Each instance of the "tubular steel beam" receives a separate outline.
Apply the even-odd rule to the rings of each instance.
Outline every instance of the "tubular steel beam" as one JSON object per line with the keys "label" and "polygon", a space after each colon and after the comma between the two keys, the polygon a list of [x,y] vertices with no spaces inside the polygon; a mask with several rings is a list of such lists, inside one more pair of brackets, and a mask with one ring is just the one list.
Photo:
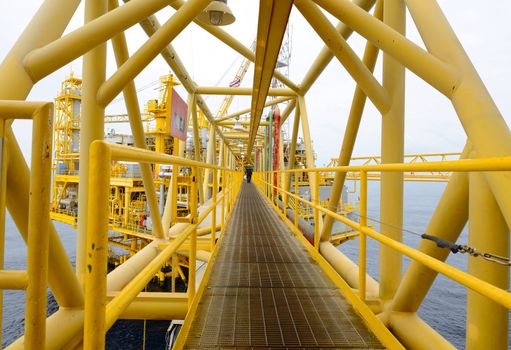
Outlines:
{"label": "tubular steel beam", "polygon": [[[84,276],[86,272],[86,241],[88,221],[87,220],[89,181],[89,166],[90,162],[89,153],[89,148],[92,142],[96,140],[102,140],[104,136],[104,123],[105,109],[97,99],[96,93],[105,80],[106,74],[106,43],[102,43],[84,55],[83,60],[83,76],[82,99],[80,119],[80,159],[79,176],[78,199],[78,221],[76,247],[76,273],[80,282],[84,284]],[[107,0],[87,0],[85,3],[85,24],[90,22],[106,13],[108,9]]]}
{"label": "tubular steel beam", "polygon": [[[469,174],[469,232],[468,245],[484,252],[490,252],[499,256],[508,257],[510,250],[510,241],[509,230],[483,173],[474,172]],[[469,290],[467,296],[467,321],[466,350],[472,350],[485,348],[498,349],[504,349],[508,347],[508,333],[509,317],[507,309],[491,300],[475,292]],[[468,256],[468,273],[505,290],[509,288],[509,267],[484,260],[480,257]]]}
{"label": "tubular steel beam", "polygon": [[[203,23],[195,19],[195,23],[227,45],[239,53],[244,57],[248,59],[253,62],[255,62],[255,55],[253,51],[249,48],[245,46],[225,31],[217,26],[209,25]],[[273,75],[285,85],[296,92],[299,92],[299,87],[283,74],[276,70],[273,70]],[[182,0],[176,0],[171,3],[172,8],[179,9],[185,2]]]}
{"label": "tubular steel beam", "polygon": [[[209,95],[252,95],[254,91],[257,91],[257,89],[247,88],[213,87],[215,86],[201,86],[197,87],[195,92],[198,94]],[[273,88],[268,90],[268,96],[280,96],[295,97],[296,93],[292,90],[287,88]]]}
{"label": "tubular steel beam", "polygon": [[253,90],[251,106],[251,118],[250,135],[247,154],[250,157],[267,95],[268,95],[271,81],[286,28],[293,1],[287,0],[261,0],[259,9],[258,28],[256,46],[256,57],[254,71]]}
{"label": "tubular steel beam", "polygon": [[[77,29],[67,35],[29,53],[23,63],[33,82],[36,82],[89,51],[95,47],[107,41],[117,34],[134,25],[141,20],[163,8],[168,5],[171,0],[133,0],[123,6],[118,8],[114,11],[105,14]],[[60,14],[60,10],[54,13]]]}
{"label": "tubular steel beam", "polygon": [[[382,163],[402,163],[404,155],[404,133],[405,67],[387,53],[383,53],[383,85],[390,97],[391,101],[390,109],[382,114],[381,149]],[[381,173],[380,215],[381,221],[388,224],[380,228],[382,234],[397,241],[402,242],[403,206],[403,173],[387,173]],[[383,301],[392,299],[401,281],[402,273],[402,255],[386,246],[380,246],[380,296]],[[406,13],[404,0],[383,1],[383,22],[401,35],[405,35],[405,26]]]}
{"label": "tubular steel beam", "polygon": [[337,31],[320,9],[310,0],[296,0],[295,5],[313,28],[326,44],[356,82],[358,87],[363,90],[380,112],[385,113],[389,108],[390,104],[389,97],[385,90],[376,79],[368,68],[358,57],[345,40]]}
{"label": "tubular steel beam", "polygon": [[[346,127],[338,160],[338,165],[343,166],[348,165],[353,152],[354,146],[358,132],[365,104],[367,98],[361,88],[357,85],[354,94]],[[332,185],[328,207],[329,210],[336,210],[346,178],[346,172],[335,172],[334,181]],[[363,61],[370,71],[373,73],[379,51],[375,46],[367,41],[364,54]],[[328,241],[330,237],[333,224],[333,219],[327,216],[324,221],[321,237],[322,241]],[[382,15],[383,9],[383,1],[379,1],[375,14],[379,19]]]}
{"label": "tubular steel beam", "polygon": [[[451,96],[451,100],[458,116],[472,146],[476,157],[489,157],[502,156],[511,154],[511,133],[508,126],[455,34],[435,0],[418,1],[408,0],[407,4],[411,15],[428,50],[438,57],[458,67],[462,73],[460,84]],[[511,227],[511,180],[508,173],[491,173],[486,175],[489,184],[509,227]]]}
{"label": "tubular steel beam", "polygon": [[113,100],[122,90],[126,83],[135,78],[174,38],[208,5],[211,0],[189,0],[157,31],[102,85],[98,92],[98,100],[105,106]]}
{"label": "tubular steel beam", "polygon": [[[300,85],[300,94],[306,94],[319,76],[333,59],[334,55],[326,44],[322,49],[309,69],[306,73]],[[336,27],[337,32],[346,40],[350,37],[353,32],[353,30],[342,22],[339,22]],[[353,0],[353,4],[368,12],[373,6],[376,0]]]}
{"label": "tubular steel beam", "polygon": [[[136,147],[146,149],[147,147],[142,119],[134,81],[132,80],[127,83],[123,90],[123,94],[130,123],[131,130],[134,137]],[[151,218],[154,230],[154,235],[158,238],[164,238],[164,232],[156,198],[156,192],[151,167],[149,164],[140,163],[140,167],[145,191],[149,205]],[[125,34],[120,33],[111,39],[118,68],[129,59],[129,54]],[[118,5],[118,0],[109,0],[109,11],[113,11]]]}
{"label": "tubular steel beam", "polygon": [[319,5],[385,52],[401,63],[446,96],[451,97],[459,84],[459,73],[455,66],[446,63],[421,48],[406,38],[400,33],[372,16],[348,0],[313,0]]}
{"label": "tubular steel beam", "polygon": [[[5,58],[0,66],[0,99],[11,100],[22,100],[26,98],[33,86],[32,80],[25,70],[22,64],[23,57],[32,50],[45,45],[60,37],[68,24],[80,2],[76,0],[63,2],[59,0],[46,0],[41,6]],[[9,161],[6,177],[7,184],[6,199],[7,209],[26,243],[28,236],[28,225],[29,171],[23,155],[10,126],[6,125],[4,130],[8,146],[6,151]],[[78,307],[84,304],[82,291],[59,237],[51,221],[48,226],[50,231],[49,260],[49,281],[53,294],[61,307]],[[54,16],[58,11],[59,17]],[[12,84],[14,80],[16,84]]]}
{"label": "tubular steel beam", "polygon": [[[189,94],[195,94],[197,85],[191,78],[179,56],[170,43],[160,53],[164,59],[183,85],[183,86]],[[201,95],[195,95],[196,103],[204,113],[210,124],[214,126],[219,137],[223,140],[223,134],[219,127],[214,124],[214,117]],[[151,16],[139,23],[149,37],[155,34],[161,27],[159,22],[155,16]],[[228,145],[227,147],[232,152]]]}
{"label": "tubular steel beam", "polygon": [[[216,123],[223,124],[222,122],[232,119],[241,115],[250,113],[251,109],[252,108],[247,108],[234,113],[233,113],[221,118],[215,119]],[[282,96],[284,97],[280,97],[266,101],[266,102],[263,107],[267,107],[270,106],[290,100],[293,97]]]}

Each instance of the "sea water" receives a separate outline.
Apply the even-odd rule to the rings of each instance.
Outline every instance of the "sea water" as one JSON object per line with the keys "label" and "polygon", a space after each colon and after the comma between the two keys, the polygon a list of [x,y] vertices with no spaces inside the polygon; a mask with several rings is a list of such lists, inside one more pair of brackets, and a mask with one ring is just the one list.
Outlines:
{"label": "sea water", "polygon": [[[439,274],[419,311],[419,316],[458,348],[463,349],[465,345],[466,301],[466,288]],[[406,182],[404,189],[404,228],[419,233],[423,233],[446,185],[445,183],[422,183]],[[22,335],[24,314],[25,293],[21,291],[4,291],[3,315],[3,347]],[[144,321],[118,321],[107,334],[107,349],[142,349]],[[26,247],[11,218],[7,214],[6,227],[5,269],[26,269]],[[165,332],[168,326],[169,321],[148,321],[146,327],[146,349],[165,349]],[[69,226],[55,221],[55,226],[73,265],[76,257],[75,246],[76,242],[74,230]],[[368,185],[368,217],[379,221],[380,191],[379,182],[371,181]],[[369,274],[378,279],[379,264],[378,243],[368,237],[367,252],[367,269]],[[339,249],[354,261],[358,261],[358,239],[341,244]],[[451,254],[446,262],[464,271],[467,271],[467,255]],[[405,244],[416,248],[421,238],[405,232],[403,236]],[[358,187],[351,182],[346,183],[351,190],[350,201],[359,201]],[[49,315],[58,309],[49,291]],[[321,200],[329,197],[330,187],[321,187]],[[467,232],[466,227],[457,242],[463,244],[467,244]],[[404,272],[410,260],[405,257],[403,267]],[[375,229],[379,230],[380,224],[375,221]],[[352,218],[357,219],[356,215]]]}

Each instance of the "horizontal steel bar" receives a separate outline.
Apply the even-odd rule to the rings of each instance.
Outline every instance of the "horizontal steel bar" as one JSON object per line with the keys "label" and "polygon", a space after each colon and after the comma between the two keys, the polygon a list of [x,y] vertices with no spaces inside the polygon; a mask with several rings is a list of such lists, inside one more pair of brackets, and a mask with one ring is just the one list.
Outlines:
{"label": "horizontal steel bar", "polygon": [[28,276],[27,271],[17,270],[0,270],[0,289],[6,290],[23,290],[27,288],[28,284]]}
{"label": "horizontal steel bar", "polygon": [[[224,87],[206,86],[199,86],[196,90],[196,94],[215,95],[252,95],[254,89],[250,88],[241,88],[243,87],[235,88]],[[290,89],[286,88],[270,88],[268,92],[268,96],[287,96],[292,97],[296,96],[296,92]]]}
{"label": "horizontal steel bar", "polygon": [[330,167],[299,169],[289,169],[276,171],[279,173],[310,172],[316,173],[329,172],[357,172],[361,171],[374,172],[409,172],[407,171],[420,172],[445,171],[448,172],[493,171],[511,171],[511,157],[489,157],[491,158],[468,159],[419,163],[410,163],[406,164],[400,163],[368,165],[352,166]]}

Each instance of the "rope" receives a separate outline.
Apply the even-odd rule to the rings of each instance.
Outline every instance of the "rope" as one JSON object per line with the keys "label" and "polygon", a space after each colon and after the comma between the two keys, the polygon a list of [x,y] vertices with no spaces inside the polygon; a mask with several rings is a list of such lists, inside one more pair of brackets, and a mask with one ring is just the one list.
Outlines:
{"label": "rope", "polygon": [[[435,242],[437,247],[449,249],[453,254],[459,253],[464,254],[468,254],[474,257],[480,257],[490,262],[496,263],[505,266],[511,266],[511,259],[494,254],[485,252],[483,253],[478,251],[474,248],[467,245],[462,245],[447,241],[435,236],[424,233],[419,233],[400,227],[377,220],[366,216],[365,218],[383,225],[397,229],[402,231],[419,237],[422,239],[429,240]],[[356,215],[354,216],[362,217],[361,215],[353,212],[351,214]]]}

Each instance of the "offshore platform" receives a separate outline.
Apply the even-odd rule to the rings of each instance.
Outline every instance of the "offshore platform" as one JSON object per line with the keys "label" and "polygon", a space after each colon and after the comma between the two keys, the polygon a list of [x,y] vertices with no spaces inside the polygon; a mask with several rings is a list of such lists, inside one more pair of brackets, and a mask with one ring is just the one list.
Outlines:
{"label": "offshore platform", "polygon": [[[0,65],[0,289],[25,291],[24,335],[7,346],[11,349],[104,349],[106,333],[118,319],[169,321],[169,341],[160,348],[189,349],[321,348],[330,349],[453,349],[454,345],[418,316],[418,312],[439,273],[466,288],[466,349],[507,349],[511,300],[509,289],[511,202],[511,134],[504,119],[435,0],[259,0],[256,40],[247,47],[228,32],[236,18],[225,0],[94,0],[85,0],[85,24],[64,34],[80,0],[45,0]],[[461,153],[404,154],[405,69],[412,72],[450,100],[468,138]],[[340,61],[356,85],[339,155],[326,166],[317,168],[305,96],[333,59]],[[171,42],[193,22],[244,58],[229,87],[197,85]],[[403,242],[403,181],[441,181],[448,182],[418,246],[412,248]],[[325,44],[299,85],[286,74],[290,55],[288,20],[292,9],[297,9]],[[382,115],[381,156],[351,157],[367,99]],[[83,56],[81,78],[72,74],[63,81],[57,98],[43,102],[25,101],[35,84],[52,73]],[[6,209],[28,245],[27,270],[4,269]],[[160,54],[173,73],[159,78],[159,94],[141,108],[134,79]],[[32,150],[28,166],[11,125],[18,119],[32,120]],[[61,221],[76,228],[76,263],[73,267],[52,221]],[[370,180],[381,181],[379,222],[386,223],[376,230],[368,215],[368,184]],[[127,30],[139,24],[147,35],[146,43],[129,54]],[[409,12],[425,45],[425,49],[405,37],[405,11]],[[360,59],[347,41],[354,31],[366,40],[364,55]],[[450,253],[468,255],[468,272],[445,263]],[[358,262],[348,258],[338,246],[353,240],[359,241]],[[229,113],[234,96],[251,96],[251,108]],[[107,115],[104,110],[122,93],[126,114]],[[107,78],[106,42],[112,43],[117,69]],[[225,96],[217,112],[212,114],[204,95]],[[58,310],[47,317],[47,288],[58,302]],[[373,74],[380,50],[384,54],[382,83]],[[163,25],[154,14],[170,6],[175,11]],[[375,259],[380,273],[377,279],[367,273],[367,259]],[[251,88],[240,86],[252,62],[255,66]],[[379,243],[379,258],[367,254],[368,239]],[[129,123],[131,134],[118,133],[110,124]],[[468,246],[455,243],[468,222]],[[171,282],[163,291],[148,291],[149,284]],[[356,181],[360,191],[350,194],[345,185],[350,180]],[[174,87],[182,86],[188,95],[181,97]],[[412,260],[403,273],[403,256]],[[347,229],[337,233],[335,223],[342,223]],[[321,192],[325,187],[330,190],[326,199]],[[333,24],[326,13],[340,22]]]}

